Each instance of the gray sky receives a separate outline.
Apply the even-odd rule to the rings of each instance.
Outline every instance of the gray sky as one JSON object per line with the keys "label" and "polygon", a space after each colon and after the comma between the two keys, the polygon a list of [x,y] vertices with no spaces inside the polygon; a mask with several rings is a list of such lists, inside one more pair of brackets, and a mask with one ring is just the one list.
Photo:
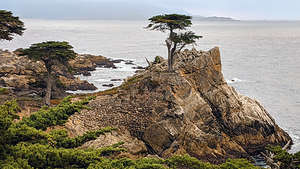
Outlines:
{"label": "gray sky", "polygon": [[143,19],[155,14],[166,13],[183,13],[192,15],[211,16],[226,16],[238,19],[244,19],[261,20],[265,19],[272,20],[300,20],[300,0],[0,0],[0,9],[12,10],[15,14],[25,18],[38,18],[61,19]]}

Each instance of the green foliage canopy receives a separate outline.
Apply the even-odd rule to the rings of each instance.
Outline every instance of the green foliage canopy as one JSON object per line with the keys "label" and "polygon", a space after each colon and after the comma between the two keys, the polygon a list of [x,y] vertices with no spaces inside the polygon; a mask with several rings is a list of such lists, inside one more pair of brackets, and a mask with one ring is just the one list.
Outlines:
{"label": "green foliage canopy", "polygon": [[169,30],[172,32],[177,29],[181,30],[185,30],[186,28],[191,26],[192,24],[191,19],[193,18],[190,16],[183,15],[177,14],[167,14],[163,15],[160,15],[154,16],[148,19],[150,22],[150,24],[145,28],[152,30],[156,30],[164,32],[167,30]]}
{"label": "green foliage canopy", "polygon": [[12,12],[4,10],[0,10],[0,40],[12,40],[14,35],[22,35],[24,30],[25,30],[24,25],[24,23],[17,17],[13,16]]}
{"label": "green foliage canopy", "polygon": [[29,48],[21,50],[21,55],[27,55],[30,59],[38,61],[40,60],[44,62],[46,67],[49,67],[56,64],[62,64],[66,65],[68,60],[73,59],[76,57],[76,53],[73,51],[73,47],[67,42],[49,41],[40,43],[34,44],[32,44]]}
{"label": "green foliage canopy", "polygon": [[[145,28],[147,29],[159,31],[163,32],[168,31],[169,31],[169,35],[165,42],[168,50],[168,69],[169,71],[173,71],[173,66],[176,52],[180,52],[182,49],[188,45],[195,44],[196,40],[202,38],[202,36],[198,36],[193,32],[192,31],[182,32],[192,25],[191,21],[192,17],[191,16],[176,14],[167,14],[163,15],[159,15],[149,18],[150,24]],[[175,32],[176,30],[180,32]]]}
{"label": "green foliage canopy", "polygon": [[282,149],[282,147],[278,146],[267,146],[266,149],[271,152],[275,155],[273,159],[275,160],[275,163],[279,163],[280,169],[300,169],[300,152],[293,154],[288,153],[287,151]]}

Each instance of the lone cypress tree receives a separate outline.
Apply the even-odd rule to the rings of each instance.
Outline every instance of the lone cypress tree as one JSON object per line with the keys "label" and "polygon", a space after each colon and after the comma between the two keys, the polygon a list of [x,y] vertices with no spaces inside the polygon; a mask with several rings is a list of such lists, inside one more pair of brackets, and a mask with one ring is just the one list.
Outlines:
{"label": "lone cypress tree", "polygon": [[76,57],[76,53],[72,50],[74,48],[67,42],[63,42],[49,41],[47,42],[32,44],[29,48],[21,50],[21,55],[26,55],[29,59],[37,61],[42,61],[44,64],[46,68],[47,72],[47,86],[45,98],[45,103],[46,105],[50,105],[51,93],[53,81],[53,76],[52,74],[53,70],[52,66],[54,65],[58,65],[58,64],[67,66],[70,59],[74,59]]}
{"label": "lone cypress tree", "polygon": [[197,39],[202,38],[202,36],[197,36],[194,32],[190,31],[178,33],[174,31],[181,31],[185,30],[192,25],[191,21],[192,17],[190,16],[175,14],[167,14],[165,15],[159,15],[149,18],[150,24],[145,28],[147,29],[160,31],[162,32],[169,31],[169,35],[165,42],[168,50],[168,69],[169,71],[173,71],[173,66],[176,52],[180,52],[182,49],[188,45],[193,44],[195,43]]}
{"label": "lone cypress tree", "polygon": [[12,40],[14,35],[22,35],[24,30],[25,30],[24,25],[24,24],[20,19],[19,21],[19,17],[17,17],[13,16],[12,12],[4,10],[0,10],[0,40]]}

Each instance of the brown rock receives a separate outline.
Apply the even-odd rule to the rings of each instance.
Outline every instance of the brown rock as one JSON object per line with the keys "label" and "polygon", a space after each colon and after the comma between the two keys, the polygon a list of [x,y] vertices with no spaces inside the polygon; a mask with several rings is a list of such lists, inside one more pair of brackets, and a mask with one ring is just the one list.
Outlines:
{"label": "brown rock", "polygon": [[125,130],[125,133],[121,133],[121,131],[112,131],[111,133],[107,133],[104,135],[102,135],[95,140],[91,141],[88,142],[81,146],[81,148],[100,148],[110,146],[117,143],[124,142],[124,144],[119,147],[121,147],[127,149],[130,154],[135,155],[140,155],[146,153],[147,151],[146,145],[140,140],[131,136],[129,132]]}
{"label": "brown rock", "polygon": [[[101,95],[89,104],[91,110],[85,111],[71,117],[65,126],[76,135],[81,132],[108,126],[119,128],[123,131],[127,130],[131,136],[143,141],[148,147],[148,152],[157,154],[162,157],[167,157],[177,154],[189,154],[200,159],[209,161],[215,163],[222,162],[227,158],[234,158],[247,157],[260,151],[264,150],[264,147],[269,144],[278,144],[283,145],[291,139],[275,122],[273,118],[267,112],[256,100],[240,95],[230,86],[226,82],[221,71],[221,62],[220,53],[218,47],[207,52],[194,50],[186,50],[178,55],[174,66],[176,71],[172,73],[167,72],[167,64],[165,60],[159,63],[151,65],[147,70],[128,79],[119,87],[115,89],[116,92],[109,95]],[[101,141],[96,144],[103,144]]]}

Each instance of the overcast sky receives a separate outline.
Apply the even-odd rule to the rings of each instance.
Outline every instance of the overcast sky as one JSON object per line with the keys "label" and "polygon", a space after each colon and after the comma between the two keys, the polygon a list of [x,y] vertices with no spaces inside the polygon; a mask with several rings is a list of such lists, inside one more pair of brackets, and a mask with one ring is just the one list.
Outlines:
{"label": "overcast sky", "polygon": [[0,0],[0,9],[12,10],[15,14],[25,18],[38,18],[61,19],[140,19],[148,17],[155,14],[166,13],[181,13],[193,15],[210,16],[223,16],[232,17],[236,19],[263,20],[300,20],[300,0]]}

